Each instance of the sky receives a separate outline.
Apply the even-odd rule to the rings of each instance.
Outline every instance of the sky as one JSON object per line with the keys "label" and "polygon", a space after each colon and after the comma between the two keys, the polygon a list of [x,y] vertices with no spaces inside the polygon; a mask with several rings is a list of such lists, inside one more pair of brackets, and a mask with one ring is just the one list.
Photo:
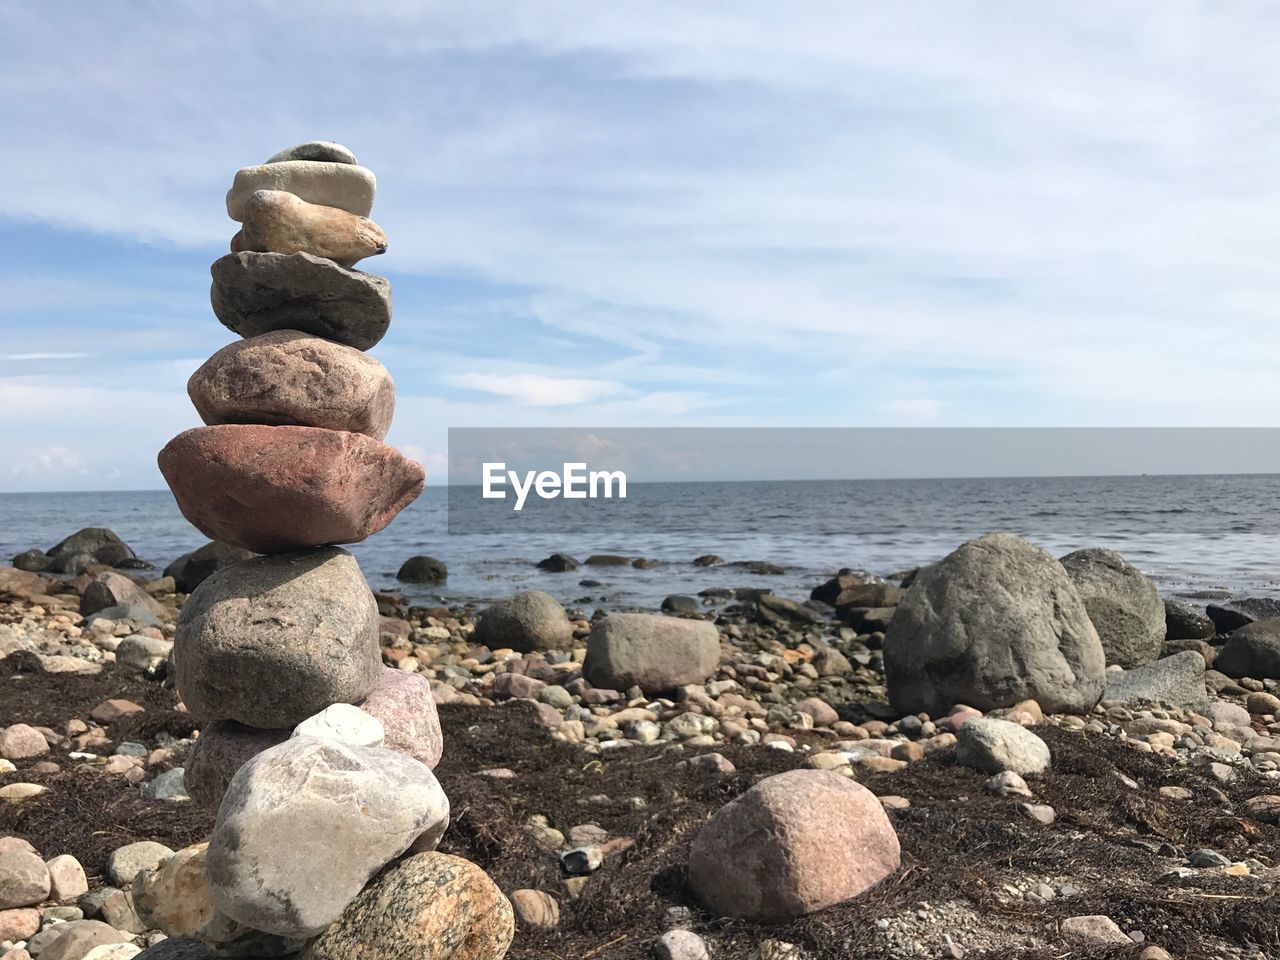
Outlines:
{"label": "sky", "polygon": [[1280,73],[1274,69],[1280,10],[1266,3],[1111,0],[1052,5],[956,0],[924,2],[485,2],[87,2],[0,4],[0,411],[0,490],[160,489],[154,454],[171,436],[200,422],[185,395],[186,378],[232,337],[208,308],[208,268],[235,232],[222,200],[235,172],[303,139],[343,141],[379,178],[373,217],[389,235],[389,253],[361,264],[392,279],[393,327],[373,353],[395,376],[400,401],[389,439],[443,480],[448,427],[805,426],[1276,426],[1280,407],[1280,327],[1272,317],[1280,280]]}

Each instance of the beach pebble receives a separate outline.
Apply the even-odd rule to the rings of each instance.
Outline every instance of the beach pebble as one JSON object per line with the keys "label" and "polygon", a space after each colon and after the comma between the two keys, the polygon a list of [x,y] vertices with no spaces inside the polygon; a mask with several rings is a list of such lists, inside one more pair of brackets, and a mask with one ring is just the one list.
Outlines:
{"label": "beach pebble", "polygon": [[261,553],[279,553],[329,544],[358,542],[381,530],[405,507],[421,494],[424,481],[422,467],[392,448],[362,434],[300,426],[224,425],[189,429],[169,442],[159,455],[159,465],[185,517],[205,535]]}
{"label": "beach pebble", "polygon": [[366,217],[370,214],[376,190],[376,178],[368,168],[346,162],[333,162],[300,159],[281,161],[243,168],[237,172],[226,198],[227,213],[232,220],[243,221],[250,198],[257,191],[286,191],[309,203],[338,208],[360,217]]}
{"label": "beach pebble", "polygon": [[142,948],[132,943],[103,944],[93,947],[78,960],[131,960],[142,952]]}
{"label": "beach pebble", "polygon": [[1101,915],[1089,915],[1066,918],[1061,921],[1060,930],[1064,935],[1088,942],[1101,945],[1110,944],[1131,944],[1132,940],[1108,917]]}
{"label": "beach pebble", "polygon": [[1103,692],[1105,659],[1100,640],[1075,587],[1058,561],[1038,547],[1010,534],[989,534],[965,544],[939,562],[921,569],[896,611],[884,637],[884,662],[889,698],[898,715],[921,713],[942,717],[954,704],[963,703],[984,710],[1008,706],[1034,698],[1045,712],[1086,712],[1098,702]]}
{"label": "beach pebble", "polygon": [[94,920],[81,920],[48,926],[28,943],[32,953],[42,960],[82,960],[89,951],[96,947],[103,945],[126,943],[132,940],[128,932],[117,930],[105,922]]}
{"label": "beach pebble", "polygon": [[207,854],[208,874],[216,905],[227,915],[253,928],[281,936],[303,938],[317,935],[336,919],[375,873],[426,835],[438,840],[448,823],[449,802],[429,768],[411,758],[383,749],[355,747],[310,737],[298,737],[258,754],[237,771],[222,801]]}
{"label": "beach pebble", "polygon": [[[28,907],[8,909],[0,909],[0,942],[8,941],[12,942],[28,940],[40,930],[42,917],[39,910]],[[1,957],[9,957],[9,953],[2,953]],[[0,885],[4,880],[0,879]]]}
{"label": "beach pebble", "polygon": [[401,566],[396,575],[396,579],[402,582],[421,584],[434,584],[444,582],[448,577],[447,567],[444,562],[429,556],[420,555],[408,558]]}
{"label": "beach pebble", "polygon": [[68,854],[64,854],[52,858],[45,863],[50,877],[50,887],[49,898],[56,901],[66,901],[75,899],[88,892],[88,881],[83,867],[75,857]]}
{"label": "beach pebble", "polygon": [[253,252],[290,254],[303,252],[328,259],[348,268],[363,258],[384,253],[387,248],[387,235],[371,220],[333,207],[309,203],[288,192],[276,190],[259,190],[250,195],[243,207],[243,225],[232,241],[232,253]]}
{"label": "beach pebble", "polygon": [[336,703],[297,724],[291,737],[314,737],[332,741],[354,747],[382,747],[385,740],[385,733],[381,722],[358,707],[344,703]]}
{"label": "beach pebble", "polygon": [[524,591],[493,603],[482,612],[473,636],[475,642],[496,649],[507,647],[520,652],[525,652],[569,649],[572,644],[573,631],[562,606],[550,595],[541,591]]}
{"label": "beach pebble", "polygon": [[332,141],[313,140],[300,143],[280,151],[268,158],[267,163],[276,163],[293,160],[302,160],[354,164],[358,162],[352,151],[343,145]]}
{"label": "beach pebble", "polygon": [[175,767],[157,774],[152,780],[144,784],[141,791],[143,797],[150,800],[183,801],[189,800],[190,796],[185,786],[184,779],[184,767]]}
{"label": "beach pebble", "polygon": [[44,785],[26,782],[12,782],[0,787],[0,800],[11,802],[19,802],[44,793],[49,789]]}
{"label": "beach pebble", "polygon": [[864,787],[837,774],[818,770],[794,770],[765,778],[715,813],[696,835],[689,856],[689,884],[696,895],[713,914],[768,922],[801,916],[858,895],[898,870],[900,856],[898,839],[879,800]]}
{"label": "beach pebble", "polygon": [[13,844],[0,848],[0,910],[31,906],[43,901],[50,895],[51,879],[47,866],[39,855],[22,846]]}
{"label": "beach pebble", "polygon": [[542,891],[530,889],[520,889],[511,893],[510,900],[519,927],[541,930],[550,930],[558,926],[560,919],[559,902],[549,894]]}
{"label": "beach pebble", "polygon": [[380,363],[359,350],[298,331],[280,330],[233,343],[215,353],[188,381],[189,396],[206,425],[235,424],[297,425],[360,433],[381,441],[391,424],[395,406],[395,390],[389,373]]}
{"label": "beach pebble", "polygon": [[28,724],[18,723],[7,727],[0,731],[0,756],[8,760],[30,759],[48,753],[49,745],[44,735]]}
{"label": "beach pebble", "polygon": [[656,960],[711,960],[705,941],[700,935],[688,930],[677,929],[668,931],[660,936],[654,944],[653,953]]}
{"label": "beach pebble", "polygon": [[512,906],[480,868],[466,860],[437,852],[408,857],[383,872],[353,900],[340,919],[311,942],[299,960],[348,960],[365,952],[368,944],[385,945],[384,960],[407,960],[425,956],[464,960],[500,960],[510,946],[515,928]]}
{"label": "beach pebble", "polygon": [[242,252],[220,258],[210,267],[213,280],[211,298],[214,313],[224,325],[244,337],[254,337],[274,331],[293,330],[315,335],[361,350],[368,350],[380,341],[388,329],[391,317],[390,283],[384,278],[342,267],[330,260],[305,253],[285,254]]}
{"label": "beach pebble", "polygon": [[155,637],[138,634],[132,634],[122,639],[116,649],[116,661],[121,667],[136,673],[152,673],[166,661],[172,649],[172,641],[161,637]]}
{"label": "beach pebble", "polygon": [[93,577],[81,593],[79,612],[86,617],[107,609],[117,607],[139,607],[160,618],[164,618],[167,613],[165,606],[150,595],[129,577],[114,571],[102,571]]}
{"label": "beach pebble", "polygon": [[113,882],[122,887],[128,886],[139,872],[154,869],[167,858],[173,855],[174,851],[165,845],[152,841],[140,841],[115,849],[108,858],[108,874]]}
{"label": "beach pebble", "polygon": [[583,668],[584,675],[593,686],[622,691],[635,685],[648,694],[674,690],[688,684],[701,684],[714,674],[719,661],[720,645],[718,632],[712,623],[637,613],[615,613],[599,621],[592,627]]}
{"label": "beach pebble", "polygon": [[1025,776],[1041,773],[1049,767],[1051,760],[1049,748],[1040,737],[1018,724],[999,719],[982,718],[970,720],[957,731],[957,760],[960,764],[991,774],[1009,771]]}
{"label": "beach pebble", "polygon": [[217,909],[207,877],[207,842],[181,849],[160,863],[157,868],[140,872],[133,880],[131,890],[136,911],[148,928],[161,930],[169,937],[194,937],[213,944],[226,944],[246,936],[249,930]]}

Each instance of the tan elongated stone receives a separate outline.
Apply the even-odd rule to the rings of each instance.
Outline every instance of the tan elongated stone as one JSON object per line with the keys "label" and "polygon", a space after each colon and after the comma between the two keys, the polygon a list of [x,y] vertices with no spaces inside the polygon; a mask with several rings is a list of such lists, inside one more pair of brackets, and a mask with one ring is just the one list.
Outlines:
{"label": "tan elongated stone", "polygon": [[303,252],[329,259],[347,268],[367,257],[384,253],[387,248],[387,236],[373,221],[338,208],[306,202],[290,192],[275,190],[259,190],[250,195],[243,208],[243,226],[232,242],[232,252],[268,252],[286,254]]}

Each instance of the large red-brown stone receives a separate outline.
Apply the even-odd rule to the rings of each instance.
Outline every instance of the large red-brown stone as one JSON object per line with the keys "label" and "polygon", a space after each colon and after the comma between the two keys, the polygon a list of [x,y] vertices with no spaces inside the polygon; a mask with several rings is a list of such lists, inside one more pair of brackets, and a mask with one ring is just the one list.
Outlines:
{"label": "large red-brown stone", "polygon": [[206,536],[260,553],[279,553],[322,545],[360,542],[385,527],[401,510],[421,494],[425,478],[421,466],[385,444],[361,434],[299,426],[223,425],[191,429],[175,437],[159,454],[159,466],[184,516]]}
{"label": "large red-brown stone", "polygon": [[900,866],[899,840],[878,798],[863,786],[836,773],[820,770],[793,770],[764,779],[718,811],[701,829],[693,841],[689,859],[689,883],[706,908],[720,915],[769,922],[798,917],[855,897],[891,875]]}
{"label": "large red-brown stone", "polygon": [[366,434],[381,440],[391,425],[395,404],[395,389],[388,371],[378,361],[357,349],[294,330],[279,330],[233,343],[215,353],[188,381],[188,393],[205,424],[304,425]]}

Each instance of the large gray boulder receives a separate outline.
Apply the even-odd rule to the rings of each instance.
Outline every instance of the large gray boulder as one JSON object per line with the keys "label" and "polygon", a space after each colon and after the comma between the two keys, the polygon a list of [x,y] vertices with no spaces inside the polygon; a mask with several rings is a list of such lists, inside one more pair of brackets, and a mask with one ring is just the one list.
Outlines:
{"label": "large gray boulder", "polygon": [[1155,704],[1165,704],[1191,709],[1201,709],[1209,703],[1205,680],[1206,663],[1201,654],[1195,651],[1188,650],[1176,653],[1149,664],[1122,671],[1107,671],[1104,701],[1132,707]]}
{"label": "large gray boulder", "polygon": [[1271,679],[1280,680],[1280,617],[1252,622],[1232,631],[1214,662],[1215,669],[1231,677],[1247,677],[1260,680]]}
{"label": "large gray boulder", "polygon": [[207,872],[216,907],[232,918],[255,929],[290,938],[314,937],[337,919],[375,873],[419,841],[431,848],[448,825],[449,802],[429,768],[414,759],[385,749],[350,746],[318,738],[298,736],[259,754],[239,769],[222,801],[208,849]]}
{"label": "large gray boulder", "polygon": [[522,653],[551,650],[566,650],[571,647],[573,631],[563,607],[550,595],[541,591],[524,591],[494,603],[483,612],[473,634],[474,641],[494,649],[507,647]]}
{"label": "large gray boulder", "polygon": [[356,703],[375,689],[381,670],[378,608],[354,558],[341,548],[327,547],[294,553],[257,557],[213,573],[191,596],[178,619],[174,652],[177,688],[191,713],[202,720],[226,719],[261,728],[291,727],[335,702]]}
{"label": "large gray boulder", "polygon": [[1045,551],[1011,534],[988,534],[967,543],[936,564],[921,569],[891,621],[883,645],[889,697],[898,714],[925,712],[937,716],[959,702],[987,711],[1034,698],[1046,712],[1088,712],[1099,700],[1103,691],[1105,662],[1101,642],[1075,587],[1061,565]]}
{"label": "large gray boulder", "polygon": [[709,622],[638,613],[617,613],[597,622],[591,631],[583,671],[588,682],[599,689],[625,690],[637,685],[646,693],[659,693],[692,684],[701,685],[716,672],[720,653],[719,634],[715,626]]}
{"label": "large gray boulder", "polygon": [[341,266],[332,261],[303,252],[293,254],[242,252],[222,257],[212,265],[211,303],[215,314],[224,325],[244,337],[252,337],[278,330],[295,330],[318,336],[366,351],[379,342],[389,328],[392,307],[389,281],[384,278]]}
{"label": "large gray boulder", "polygon": [[1165,605],[1151,581],[1114,551],[1102,548],[1090,548],[1073,552],[1061,558],[1061,563],[1074,583],[1100,639],[1108,663],[1128,668],[1151,662],[1158,658],[1166,634]]}

